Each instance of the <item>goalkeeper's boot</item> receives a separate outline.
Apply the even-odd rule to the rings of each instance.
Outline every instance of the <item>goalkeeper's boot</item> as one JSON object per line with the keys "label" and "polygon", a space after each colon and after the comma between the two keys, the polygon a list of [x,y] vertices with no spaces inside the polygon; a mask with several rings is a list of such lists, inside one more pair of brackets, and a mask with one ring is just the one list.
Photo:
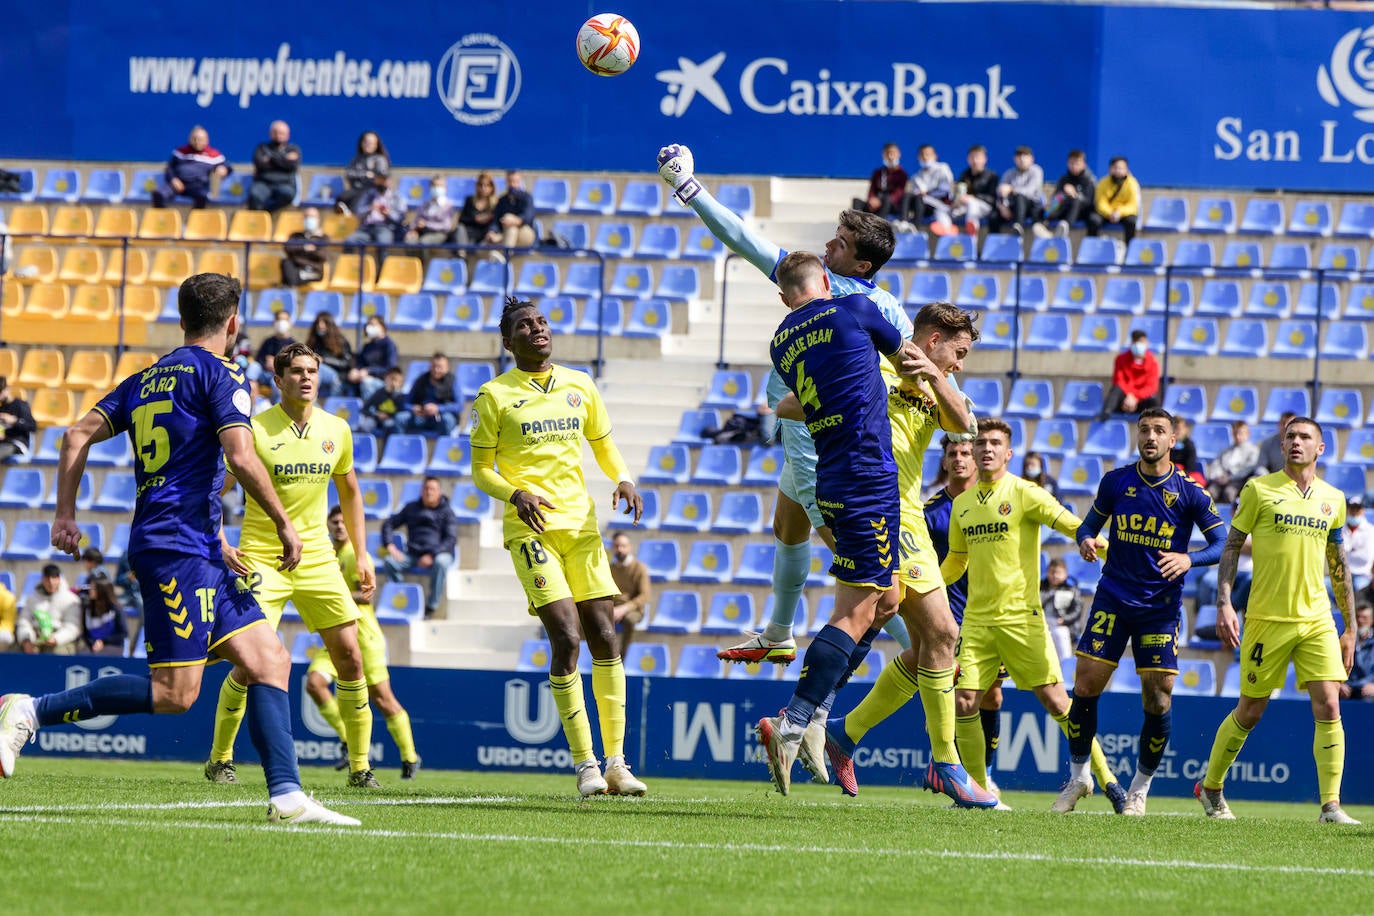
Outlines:
{"label": "goalkeeper's boot", "polygon": [[29,695],[17,693],[0,696],[0,777],[8,778],[13,774],[17,759],[25,744],[35,742],[38,725],[32,699]]}
{"label": "goalkeeper's boot", "polygon": [[749,639],[739,644],[722,650],[717,653],[718,659],[729,662],[752,663],[772,662],[786,666],[796,659],[796,644],[794,639],[790,637],[781,641],[768,640],[762,633],[751,633]]}
{"label": "goalkeeper's boot", "polygon": [[301,806],[292,811],[283,811],[275,804],[268,804],[267,821],[272,824],[291,825],[310,823],[317,823],[341,826],[360,826],[360,820],[340,814],[324,807],[308,796]]}

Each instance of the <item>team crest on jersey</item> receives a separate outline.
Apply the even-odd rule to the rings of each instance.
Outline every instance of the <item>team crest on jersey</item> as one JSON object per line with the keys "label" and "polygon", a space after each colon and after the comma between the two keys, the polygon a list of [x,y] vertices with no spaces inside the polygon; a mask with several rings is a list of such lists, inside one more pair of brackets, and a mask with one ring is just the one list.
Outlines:
{"label": "team crest on jersey", "polygon": [[1257,683],[1257,675],[1253,672],[1247,673],[1247,681],[1252,684]]}
{"label": "team crest on jersey", "polygon": [[998,513],[1002,516],[1007,516],[1011,513],[1012,509],[1010,502],[1004,500],[998,507]]}
{"label": "team crest on jersey", "polygon": [[1166,508],[1171,508],[1178,499],[1179,494],[1175,491],[1164,490],[1162,493],[1163,498]]}
{"label": "team crest on jersey", "polygon": [[913,579],[920,579],[922,575],[922,571],[920,567],[916,565],[912,565],[907,572],[908,578]]}
{"label": "team crest on jersey", "polygon": [[333,440],[327,439],[321,443],[322,452],[327,455],[332,455],[335,449],[335,444]]}
{"label": "team crest on jersey", "polygon": [[1125,493],[1126,498],[1134,498],[1136,495],[1136,486],[1127,486]]}
{"label": "team crest on jersey", "polygon": [[533,580],[535,587],[541,589],[545,587],[547,582],[546,578],[541,575],[536,575]]}
{"label": "team crest on jersey", "polygon": [[569,406],[576,408],[580,406],[581,402],[580,395],[575,392],[570,392],[566,399]]}
{"label": "team crest on jersey", "polygon": [[1333,510],[1331,504],[1325,501],[1321,503],[1320,510],[1324,516],[1330,516]]}
{"label": "team crest on jersey", "polygon": [[1104,646],[1105,642],[1104,640],[1094,639],[1092,641],[1093,652],[1101,652]]}

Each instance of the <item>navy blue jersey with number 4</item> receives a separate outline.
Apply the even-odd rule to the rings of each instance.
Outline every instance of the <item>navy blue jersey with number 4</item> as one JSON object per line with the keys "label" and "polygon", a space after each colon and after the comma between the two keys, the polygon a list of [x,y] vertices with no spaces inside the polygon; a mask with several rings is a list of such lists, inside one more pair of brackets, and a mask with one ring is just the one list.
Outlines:
{"label": "navy blue jersey with number 4", "polygon": [[137,496],[128,551],[161,550],[219,559],[218,536],[221,517],[220,493],[225,473],[219,433],[236,425],[248,428],[251,402],[244,374],[236,364],[200,346],[181,346],[161,358],[155,365],[123,381],[93,408],[104,417],[113,435],[128,431],[134,447]]}
{"label": "navy blue jersey with number 4", "polygon": [[879,371],[879,358],[897,352],[903,344],[902,334],[866,295],[852,294],[837,299],[814,300],[789,313],[776,330],[769,349],[774,368],[801,403],[818,454],[817,480],[848,472],[897,474],[891,451],[891,428],[887,412],[887,390]]}

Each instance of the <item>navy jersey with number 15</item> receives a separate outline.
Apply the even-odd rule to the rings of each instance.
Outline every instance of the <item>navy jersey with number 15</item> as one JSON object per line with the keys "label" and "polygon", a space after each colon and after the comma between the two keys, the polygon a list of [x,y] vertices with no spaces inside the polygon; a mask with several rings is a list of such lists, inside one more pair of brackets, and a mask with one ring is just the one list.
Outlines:
{"label": "navy jersey with number 15", "polygon": [[161,358],[155,365],[125,380],[94,406],[114,435],[128,431],[134,448],[137,495],[128,552],[148,550],[170,551],[207,558],[219,559],[218,534],[221,517],[220,493],[225,471],[218,435],[225,429],[237,426],[249,428],[250,399],[244,375],[237,365],[200,346],[181,346]]}

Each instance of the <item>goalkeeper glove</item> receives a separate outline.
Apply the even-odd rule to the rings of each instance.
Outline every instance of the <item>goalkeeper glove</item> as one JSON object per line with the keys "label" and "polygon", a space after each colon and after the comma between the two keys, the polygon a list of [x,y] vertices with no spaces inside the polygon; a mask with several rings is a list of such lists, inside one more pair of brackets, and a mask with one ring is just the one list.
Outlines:
{"label": "goalkeeper glove", "polygon": [[694,161],[690,149],[684,145],[674,144],[660,149],[657,158],[659,175],[673,188],[673,194],[683,205],[687,205],[703,188],[694,176]]}

